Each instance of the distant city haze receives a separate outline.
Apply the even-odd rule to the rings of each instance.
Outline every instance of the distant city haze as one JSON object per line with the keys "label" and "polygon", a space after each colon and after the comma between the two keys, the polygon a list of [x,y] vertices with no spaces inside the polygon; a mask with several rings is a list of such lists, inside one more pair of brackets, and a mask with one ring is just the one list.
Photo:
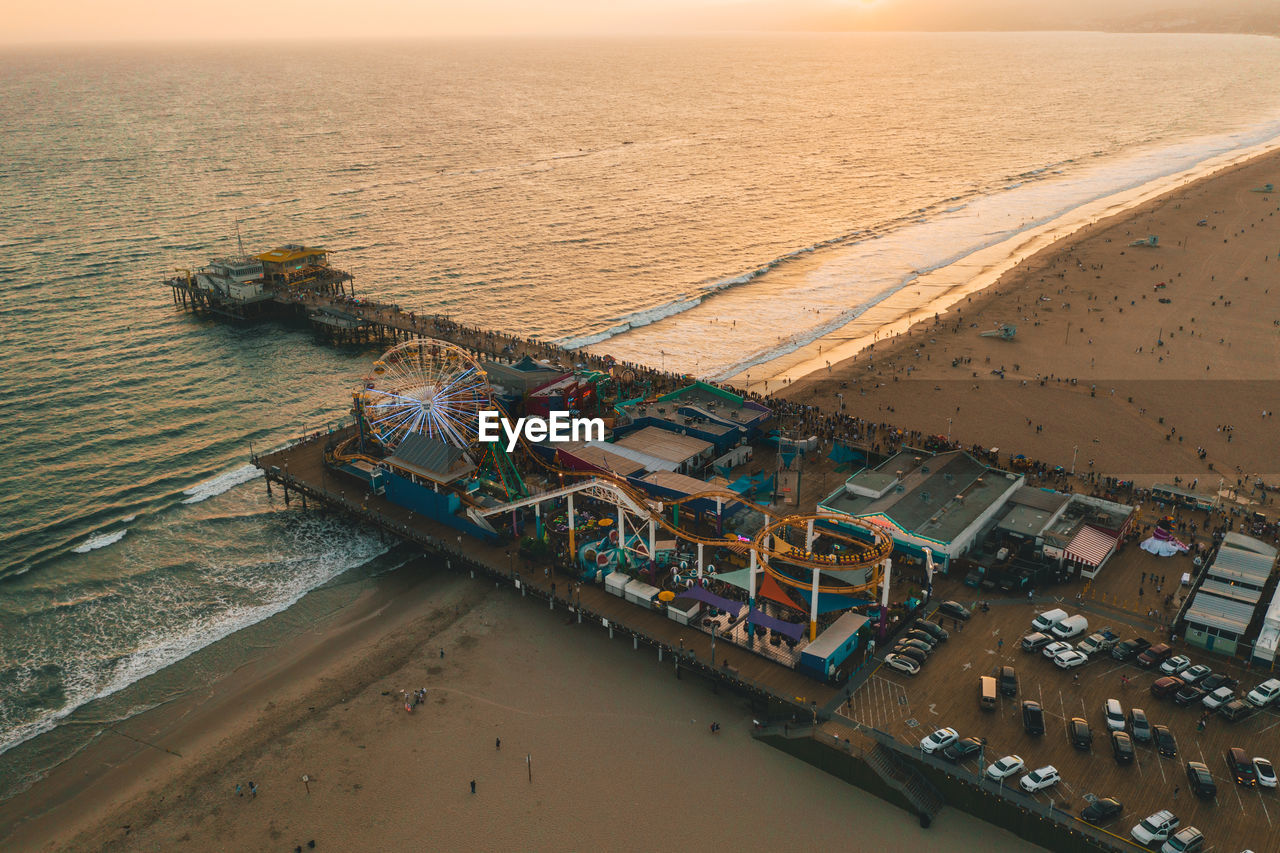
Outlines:
{"label": "distant city haze", "polygon": [[1103,30],[1169,32],[1234,32],[1275,34],[1280,31],[1280,5],[1273,0],[979,0],[700,0],[474,0],[468,3],[400,0],[309,0],[191,0],[179,4],[152,0],[56,0],[52,3],[6,4],[0,44],[162,41],[213,41],[477,37],[492,36],[617,35],[761,31],[930,30]]}

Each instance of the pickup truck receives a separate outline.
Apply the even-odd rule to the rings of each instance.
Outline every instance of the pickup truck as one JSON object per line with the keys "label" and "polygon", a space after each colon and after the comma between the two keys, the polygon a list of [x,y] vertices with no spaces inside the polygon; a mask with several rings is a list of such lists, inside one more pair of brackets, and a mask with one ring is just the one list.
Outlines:
{"label": "pickup truck", "polygon": [[1077,643],[1076,649],[1091,657],[1096,654],[1111,650],[1119,641],[1119,637],[1108,628],[1092,634]]}

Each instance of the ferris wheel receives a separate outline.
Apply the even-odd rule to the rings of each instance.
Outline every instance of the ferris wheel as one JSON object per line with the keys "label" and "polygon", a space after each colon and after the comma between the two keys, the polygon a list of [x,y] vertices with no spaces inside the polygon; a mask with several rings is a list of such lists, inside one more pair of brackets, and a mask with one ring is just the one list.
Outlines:
{"label": "ferris wheel", "polygon": [[393,449],[410,434],[420,434],[435,438],[466,451],[477,441],[479,412],[492,406],[487,376],[480,364],[463,350],[449,343],[433,339],[420,338],[401,343],[389,350],[378,360],[357,399],[368,429],[389,449]]}

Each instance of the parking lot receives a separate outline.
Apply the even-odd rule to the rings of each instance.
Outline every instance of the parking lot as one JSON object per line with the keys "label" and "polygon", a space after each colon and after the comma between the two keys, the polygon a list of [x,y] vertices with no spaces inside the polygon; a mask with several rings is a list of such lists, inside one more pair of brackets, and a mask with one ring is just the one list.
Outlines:
{"label": "parking lot", "polygon": [[[1074,599],[1033,605],[1027,601],[992,598],[989,613],[974,608],[973,618],[956,631],[950,618],[938,619],[952,635],[932,655],[916,677],[881,665],[852,697],[843,713],[913,746],[938,727],[954,727],[962,737],[987,738],[984,754],[960,765],[967,773],[1013,752],[1025,759],[1027,771],[1052,764],[1063,777],[1059,784],[1030,796],[1076,814],[1094,797],[1114,797],[1125,806],[1122,815],[1104,828],[1127,839],[1131,827],[1149,814],[1168,807],[1181,819],[1181,826],[1194,825],[1206,834],[1206,851],[1280,851],[1280,800],[1275,789],[1238,787],[1228,776],[1224,753],[1237,745],[1249,754],[1280,762],[1280,713],[1270,708],[1233,724],[1214,714],[1199,733],[1200,703],[1181,708],[1170,699],[1156,699],[1148,689],[1161,672],[1116,661],[1106,652],[1073,670],[1061,670],[1039,652],[1022,652],[1020,642],[1036,613],[1056,606],[1075,614]],[[1118,699],[1126,713],[1135,706],[1144,709],[1152,725],[1166,724],[1177,739],[1178,755],[1174,758],[1160,757],[1152,744],[1137,743],[1134,763],[1122,766],[1114,760],[1102,708],[1108,698]],[[1019,680],[1017,698],[999,696],[995,710],[982,710],[979,700],[979,675],[996,675],[1001,665],[1015,666]],[[1240,696],[1269,676],[1245,671],[1226,659],[1177,644],[1174,651],[1238,679]],[[1216,779],[1216,799],[1202,802],[1189,790],[1185,768],[1187,760],[1204,761]],[[1045,711],[1045,735],[1034,737],[1023,732],[1021,700],[1038,700]],[[1074,716],[1086,718],[1093,733],[1091,751],[1075,750],[1067,736],[1067,721]],[[1136,635],[1158,643],[1160,637],[1087,612],[1090,633],[1110,626],[1123,640]],[[975,604],[972,591],[956,585],[943,590],[967,605]],[[1005,782],[1016,788],[1021,772]]]}

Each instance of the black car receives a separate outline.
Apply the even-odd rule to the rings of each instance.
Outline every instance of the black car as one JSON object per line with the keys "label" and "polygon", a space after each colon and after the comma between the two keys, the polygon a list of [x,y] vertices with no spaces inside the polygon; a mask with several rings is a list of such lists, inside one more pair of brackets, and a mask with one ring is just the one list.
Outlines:
{"label": "black car", "polygon": [[1091,749],[1092,735],[1091,730],[1086,720],[1081,717],[1072,717],[1068,723],[1068,732],[1071,743],[1076,749],[1087,751]]}
{"label": "black car", "polygon": [[945,642],[949,637],[949,633],[938,624],[921,618],[917,618],[912,625],[912,629],[922,631],[928,633],[940,642]]}
{"label": "black car", "polygon": [[1119,731],[1112,731],[1110,735],[1114,758],[1118,764],[1128,764],[1133,762],[1135,754],[1133,742],[1129,735],[1125,732]]}
{"label": "black car", "polygon": [[955,742],[942,751],[943,758],[954,763],[958,763],[977,755],[983,748],[982,744],[977,738],[969,737]]}
{"label": "black car", "polygon": [[1123,811],[1122,803],[1113,798],[1100,798],[1084,808],[1081,813],[1081,818],[1087,822],[1098,825],[1111,821],[1120,815]]}
{"label": "black car", "polygon": [[1189,761],[1185,764],[1190,789],[1199,797],[1203,799],[1213,799],[1216,795],[1216,784],[1212,775],[1208,768],[1204,763],[1197,761]]}
{"label": "black car", "polygon": [[948,600],[941,603],[938,608],[937,612],[945,616],[963,621],[971,618],[972,612],[954,600]]}
{"label": "black car", "polygon": [[1257,780],[1256,771],[1252,761],[1240,747],[1231,747],[1225,754],[1225,759],[1231,776],[1238,785],[1251,788],[1257,786]]}
{"label": "black car", "polygon": [[1221,687],[1229,687],[1233,688],[1238,685],[1239,681],[1224,674],[1216,673],[1212,673],[1197,682],[1197,686],[1202,687],[1205,693],[1210,693]]}
{"label": "black car", "polygon": [[1176,740],[1167,726],[1158,724],[1153,727],[1154,738],[1157,750],[1161,756],[1170,757],[1175,757],[1178,751]]}
{"label": "black car", "polygon": [[926,662],[928,657],[926,653],[914,647],[901,645],[897,645],[891,650],[893,654],[908,658],[920,665],[922,665]]}
{"label": "black car", "polygon": [[1204,688],[1198,685],[1187,685],[1180,689],[1174,696],[1175,703],[1180,706],[1187,706],[1193,703],[1199,702],[1207,692]]}
{"label": "black car", "polygon": [[937,646],[939,640],[929,633],[921,630],[911,630],[906,633],[902,639],[916,640],[926,644],[931,649]]}
{"label": "black car", "polygon": [[1041,705],[1033,700],[1025,700],[1022,704],[1022,710],[1024,729],[1029,735],[1043,735],[1045,730],[1044,725],[1044,715]]}
{"label": "black car", "polygon": [[1134,658],[1151,646],[1150,642],[1143,638],[1134,638],[1118,644],[1113,648],[1112,653],[1113,658],[1119,661],[1128,661]]}
{"label": "black car", "polygon": [[1016,697],[1018,690],[1018,680],[1015,667],[1005,665],[1000,668],[998,679],[1000,693],[1004,696],[1009,697]]}

